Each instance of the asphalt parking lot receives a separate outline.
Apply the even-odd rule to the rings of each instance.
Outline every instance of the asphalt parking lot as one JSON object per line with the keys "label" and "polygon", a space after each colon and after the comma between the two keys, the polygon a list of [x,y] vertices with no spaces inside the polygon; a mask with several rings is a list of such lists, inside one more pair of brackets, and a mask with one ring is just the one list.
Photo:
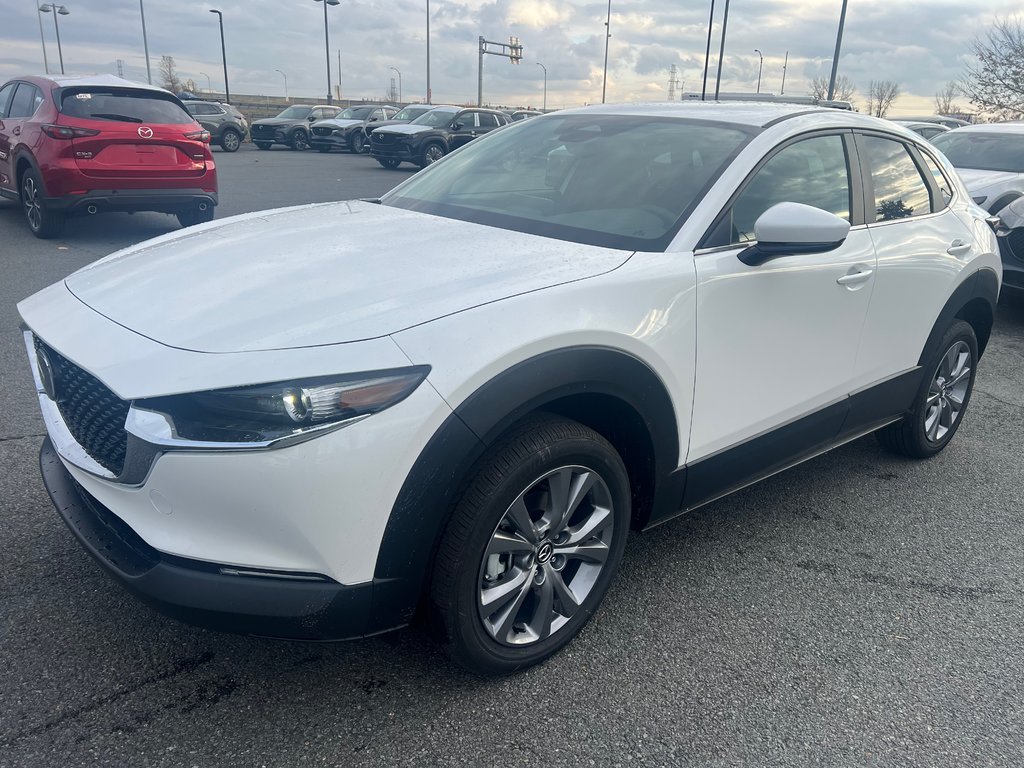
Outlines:
{"label": "asphalt parking lot", "polygon": [[[894,458],[868,437],[630,541],[620,575],[596,617],[566,651],[538,668],[504,680],[480,680],[457,670],[416,628],[346,645],[287,643],[212,633],[175,623],[137,603],[102,574],[56,516],[38,477],[37,454],[43,430],[31,386],[15,302],[116,248],[176,229],[177,220],[161,214],[115,214],[71,222],[62,240],[36,241],[13,202],[0,203],[0,563],[0,766],[570,765],[1020,766],[1024,754],[1024,297],[1004,296],[966,420],[950,448],[926,464]],[[222,201],[217,217],[277,206],[379,195],[414,170],[386,171],[368,158],[245,148],[235,155],[218,153]]]}

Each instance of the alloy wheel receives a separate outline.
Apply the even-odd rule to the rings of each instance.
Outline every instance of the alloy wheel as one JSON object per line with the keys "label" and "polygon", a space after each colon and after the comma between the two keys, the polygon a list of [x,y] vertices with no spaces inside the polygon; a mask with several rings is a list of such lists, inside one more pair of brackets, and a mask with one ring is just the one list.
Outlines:
{"label": "alloy wheel", "polygon": [[929,388],[926,404],[924,427],[926,437],[932,443],[938,443],[942,440],[960,417],[970,384],[972,359],[970,347],[963,341],[957,341],[942,357]]}
{"label": "alloy wheel", "polygon": [[30,175],[26,175],[23,181],[22,188],[22,199],[26,215],[29,225],[33,231],[39,230],[42,225],[42,211],[39,191],[34,179]]}
{"label": "alloy wheel", "polygon": [[356,154],[363,152],[364,141],[364,137],[361,132],[356,132],[351,139],[351,151]]}
{"label": "alloy wheel", "polygon": [[223,147],[226,151],[233,152],[239,148],[240,142],[240,138],[236,132],[232,131],[226,131],[222,139]]}
{"label": "alloy wheel", "polygon": [[425,164],[429,165],[441,159],[445,153],[443,149],[438,144],[433,144],[427,148],[424,154]]}
{"label": "alloy wheel", "polygon": [[593,470],[580,466],[563,466],[548,473],[523,490],[502,517],[488,542],[479,570],[478,585],[478,610],[480,619],[489,635],[500,643],[512,646],[528,645],[548,638],[567,624],[591,592],[608,559],[614,531],[614,518],[612,496],[604,480]]}

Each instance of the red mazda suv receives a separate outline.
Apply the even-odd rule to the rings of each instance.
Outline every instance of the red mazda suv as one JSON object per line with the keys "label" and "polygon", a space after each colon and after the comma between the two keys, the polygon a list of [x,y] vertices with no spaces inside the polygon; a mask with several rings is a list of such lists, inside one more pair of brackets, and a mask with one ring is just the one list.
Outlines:
{"label": "red mazda suv", "polygon": [[106,211],[157,211],[176,215],[183,227],[211,220],[218,201],[216,169],[209,147],[210,134],[201,127],[174,95],[162,89],[108,75],[92,76],[36,76],[13,79],[0,87],[0,195],[20,202],[31,232],[42,239],[59,235],[67,216],[91,215]]}

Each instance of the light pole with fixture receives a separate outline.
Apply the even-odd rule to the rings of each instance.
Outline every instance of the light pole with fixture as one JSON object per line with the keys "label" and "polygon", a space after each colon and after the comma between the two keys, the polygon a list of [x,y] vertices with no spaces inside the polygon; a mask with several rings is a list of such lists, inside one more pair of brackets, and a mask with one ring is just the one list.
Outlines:
{"label": "light pole with fixture", "polygon": [[843,0],[832,67],[828,92],[828,100],[834,100],[837,73],[839,60],[844,29],[847,9],[848,0]]}
{"label": "light pole with fixture", "polygon": [[139,0],[140,8],[140,13],[142,25],[143,38],[147,72],[147,79],[149,84],[152,84],[150,61],[148,49],[148,42],[146,30],[143,0]]}
{"label": "light pole with fixture", "polygon": [[69,15],[70,12],[65,5],[58,5],[51,3],[46,3],[38,7],[40,12],[53,13],[56,37],[57,41],[61,73],[65,73],[63,61],[61,43],[57,15]]}
{"label": "light pole with fixture", "polygon": [[45,74],[49,74],[48,60],[46,47],[40,10],[38,3],[36,3],[37,11],[37,18],[39,25],[40,36],[43,54]]}
{"label": "light pole with fixture", "polygon": [[543,96],[543,104],[542,111],[546,112],[546,105],[547,83],[547,73],[546,66],[540,62],[536,62],[538,66],[542,67],[544,75]]}
{"label": "light pole with fixture", "polygon": [[210,9],[209,12],[216,14],[219,20],[220,33],[222,49],[222,59],[225,84],[225,103],[230,103],[230,94],[228,80],[228,73],[226,63],[226,52],[223,21],[223,15],[221,11],[216,9]]}
{"label": "light pole with fixture", "polygon": [[340,5],[340,0],[313,0],[316,2],[322,2],[324,9],[324,21],[325,43],[326,60],[327,82],[327,103],[332,105],[331,70],[329,47],[329,34],[327,8],[328,5],[335,6]]}
{"label": "light pole with fixture", "polygon": [[760,94],[761,79],[763,67],[763,56],[762,52],[758,49],[754,49],[754,52],[758,54],[760,58],[759,68],[756,93]]}
{"label": "light pole with fixture", "polygon": [[606,24],[606,35],[604,59],[604,70],[602,88],[602,104],[605,103],[607,78],[609,44],[611,35],[610,29],[611,0],[608,0],[608,6]]}
{"label": "light pole with fixture", "polygon": [[199,74],[207,78],[208,84],[208,92],[212,91],[212,82],[210,77],[207,73],[200,71]]}
{"label": "light pole with fixture", "polygon": [[710,54],[710,50],[712,37],[715,1],[711,0],[711,4],[708,28],[706,52],[702,85],[701,101],[706,100],[707,84],[707,78],[709,66]]}
{"label": "light pole with fixture", "polygon": [[426,0],[426,103],[430,104],[432,98],[430,80],[430,5],[429,0]]}
{"label": "light pole with fixture", "polygon": [[398,100],[401,104],[402,100],[402,74],[400,70],[393,66],[390,66],[389,69],[395,71],[398,75]]}
{"label": "light pole with fixture", "polygon": [[725,0],[724,12],[722,26],[719,57],[717,67],[717,73],[715,95],[715,101],[719,99],[726,38],[730,0]]}
{"label": "light pole with fixture", "polygon": [[275,71],[281,74],[284,80],[284,84],[285,96],[286,101],[289,101],[288,93],[287,76],[285,72],[279,69],[275,69]]}

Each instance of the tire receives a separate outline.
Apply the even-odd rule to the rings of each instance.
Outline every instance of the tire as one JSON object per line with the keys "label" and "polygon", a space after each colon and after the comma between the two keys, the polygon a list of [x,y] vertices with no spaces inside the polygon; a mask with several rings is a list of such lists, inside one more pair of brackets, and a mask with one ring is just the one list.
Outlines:
{"label": "tire", "polygon": [[254,143],[258,149],[263,150],[268,150],[272,147],[272,142],[255,141]]}
{"label": "tire", "polygon": [[422,169],[443,158],[447,153],[447,149],[440,142],[432,142],[424,148],[421,160],[419,164]]}
{"label": "tire", "polygon": [[[463,667],[483,675],[507,674],[539,663],[569,643],[596,610],[615,575],[625,545],[631,515],[629,481],[623,462],[613,447],[599,434],[579,423],[551,415],[537,415],[514,427],[485,454],[471,475],[441,539],[431,581],[431,605],[436,626],[449,656]],[[567,490],[589,479],[592,483],[574,504],[550,505],[559,484]],[[569,518],[556,523],[559,510],[569,509]],[[489,610],[481,607],[486,594],[494,600]]]}
{"label": "tire", "polygon": [[289,144],[292,149],[298,151],[304,151],[310,148],[308,138],[304,130],[299,129],[294,131],[293,131],[289,138]]}
{"label": "tire", "polygon": [[214,208],[211,204],[203,211],[196,209],[176,214],[179,224],[185,228],[214,220]]}
{"label": "tire", "polygon": [[379,164],[383,167],[387,169],[397,169],[401,163],[401,160],[394,158],[378,158],[377,160]]}
{"label": "tire", "polygon": [[45,200],[45,190],[38,172],[33,168],[29,168],[24,172],[19,185],[20,198],[22,205],[22,210],[30,230],[35,236],[41,239],[49,239],[59,236],[63,231],[65,220],[63,213],[50,209]]}
{"label": "tire", "polygon": [[237,152],[241,145],[242,141],[242,137],[240,133],[233,129],[226,129],[223,133],[220,140],[220,145],[223,150],[230,153]]}
{"label": "tire", "polygon": [[963,320],[955,320],[927,355],[923,368],[925,376],[909,413],[900,421],[886,427],[876,433],[880,443],[889,450],[905,456],[922,459],[934,456],[948,445],[961,424],[972,395],[979,355],[977,341],[973,328]]}
{"label": "tire", "polygon": [[365,144],[365,135],[360,131],[355,131],[349,140],[349,149],[352,154],[362,154]]}

